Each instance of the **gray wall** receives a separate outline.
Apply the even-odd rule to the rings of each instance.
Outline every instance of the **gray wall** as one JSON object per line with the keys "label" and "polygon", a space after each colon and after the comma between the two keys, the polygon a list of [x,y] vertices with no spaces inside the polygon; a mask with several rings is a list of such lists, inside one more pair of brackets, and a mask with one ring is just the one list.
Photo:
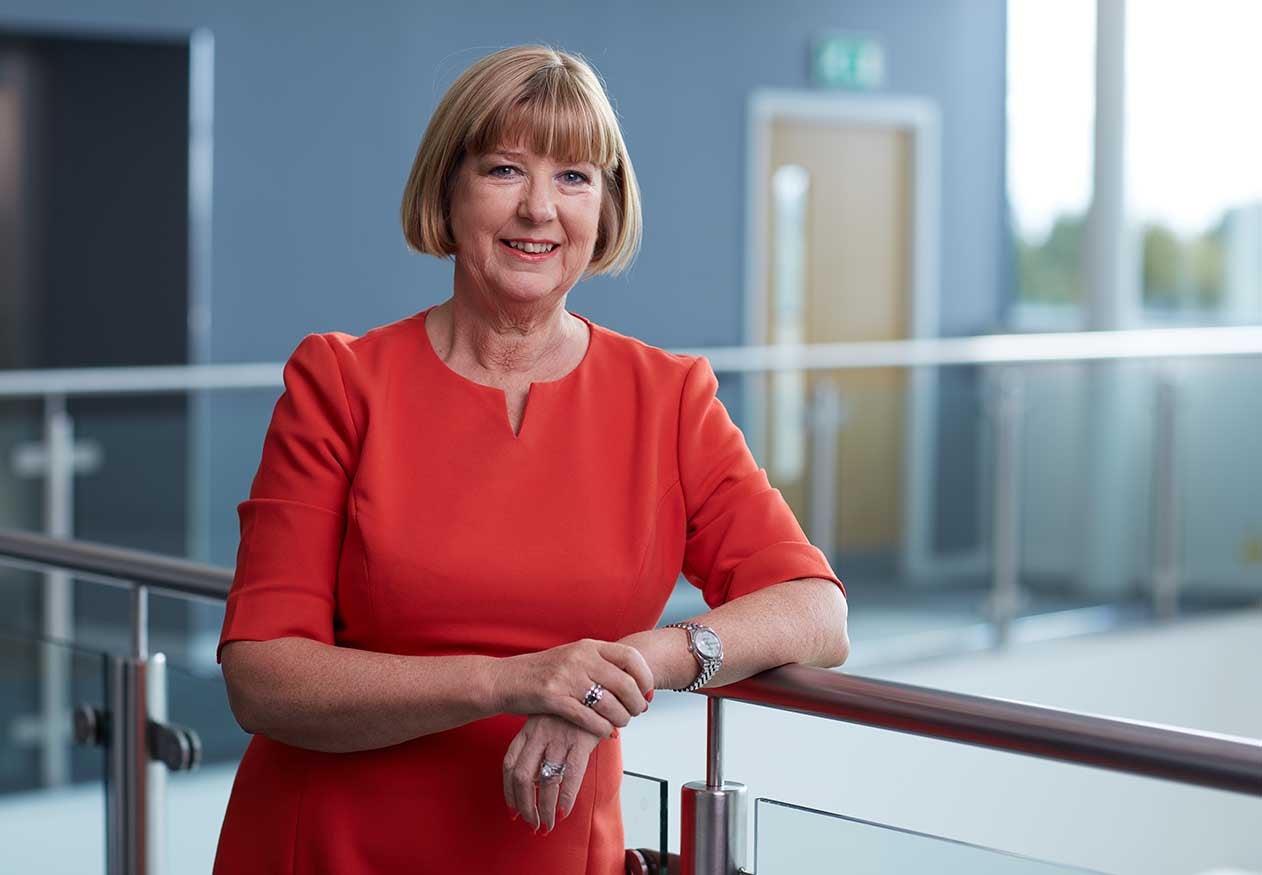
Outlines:
{"label": "gray wall", "polygon": [[[744,221],[745,101],[755,87],[806,88],[808,38],[826,29],[868,30],[886,44],[889,93],[930,97],[942,108],[942,331],[953,335],[987,330],[997,322],[1003,292],[1004,0],[917,0],[850,2],[787,0],[781,3],[649,2],[606,5],[538,1],[524,11],[505,2],[336,4],[283,2],[114,0],[106,12],[93,0],[4,0],[0,25],[172,32],[207,26],[215,35],[215,128],[212,358],[221,362],[283,359],[306,332],[335,329],[357,333],[446,298],[450,284],[450,265],[406,252],[396,218],[400,191],[426,120],[447,85],[478,55],[508,44],[543,40],[585,54],[603,74],[621,118],[645,197],[646,234],[642,258],[626,277],[580,285],[570,306],[599,322],[663,346],[740,343]],[[262,431],[227,422],[213,435],[212,559],[230,562],[237,532],[233,505],[244,495],[256,461]]]}

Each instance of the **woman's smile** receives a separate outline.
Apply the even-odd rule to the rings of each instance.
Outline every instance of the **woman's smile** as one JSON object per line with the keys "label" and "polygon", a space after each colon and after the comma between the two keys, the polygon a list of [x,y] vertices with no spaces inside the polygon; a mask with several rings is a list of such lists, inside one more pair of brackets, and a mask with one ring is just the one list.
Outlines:
{"label": "woman's smile", "polygon": [[516,238],[512,239],[500,239],[501,247],[505,249],[513,256],[527,262],[540,262],[545,261],[555,255],[561,248],[561,244],[548,241],[539,241],[528,239]]}

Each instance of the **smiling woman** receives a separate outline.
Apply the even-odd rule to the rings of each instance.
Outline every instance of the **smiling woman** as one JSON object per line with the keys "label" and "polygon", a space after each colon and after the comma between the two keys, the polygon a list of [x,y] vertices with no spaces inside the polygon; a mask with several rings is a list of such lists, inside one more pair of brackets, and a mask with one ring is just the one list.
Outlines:
{"label": "smiling woman", "polygon": [[[418,252],[441,256],[455,256],[456,245],[450,212],[457,199],[452,182],[470,156],[493,161],[491,153],[503,148],[518,150],[502,157],[521,157],[523,149],[551,159],[559,173],[565,164],[587,164],[586,183],[599,193],[599,222],[587,275],[623,272],[634,259],[641,237],[640,199],[634,172],[615,114],[595,73],[577,56],[543,47],[526,46],[495,53],[474,64],[455,82],[435,112],[419,146],[403,196],[401,213],[405,239]],[[517,164],[513,176],[523,173]]]}
{"label": "smiling woman", "polygon": [[[641,239],[639,196],[625,145],[600,82],[581,58],[529,45],[498,52],[475,64],[442,98],[418,151],[402,200],[403,233],[415,250],[454,260],[451,298],[356,338],[336,331],[306,337],[291,356],[249,499],[240,505],[241,541],[219,647],[233,713],[254,738],[241,761],[220,836],[215,873],[543,872],[559,875],[622,875],[621,729],[645,712],[654,690],[720,686],[787,662],[835,666],[847,655],[844,591],[821,552],[810,544],[716,396],[717,379],[705,359],[668,353],[567,311],[567,295],[582,276],[626,269]],[[682,572],[713,608],[682,628],[655,628]]]}
{"label": "smiling woman", "polygon": [[567,292],[581,277],[593,260],[603,196],[602,171],[591,162],[579,160],[561,161],[534,151],[504,147],[485,154],[466,153],[453,182],[448,218],[455,244],[455,284],[465,297],[495,295],[526,304]]}

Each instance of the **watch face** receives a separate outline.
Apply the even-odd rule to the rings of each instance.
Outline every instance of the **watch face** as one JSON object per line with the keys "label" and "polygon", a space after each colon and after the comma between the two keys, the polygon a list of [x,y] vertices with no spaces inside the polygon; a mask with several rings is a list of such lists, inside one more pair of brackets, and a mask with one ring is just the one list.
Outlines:
{"label": "watch face", "polygon": [[698,653],[703,657],[707,659],[711,659],[718,658],[721,654],[722,650],[721,643],[717,635],[713,631],[707,630],[702,630],[697,633],[695,639],[695,646]]}

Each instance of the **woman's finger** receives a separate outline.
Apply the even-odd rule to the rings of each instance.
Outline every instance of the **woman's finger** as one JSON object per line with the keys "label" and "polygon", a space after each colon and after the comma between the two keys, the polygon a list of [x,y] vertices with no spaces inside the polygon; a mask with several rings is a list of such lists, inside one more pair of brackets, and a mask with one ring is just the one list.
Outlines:
{"label": "woman's finger", "polygon": [[[599,681],[593,680],[588,685],[579,700],[581,705],[584,697],[594,683],[600,683],[604,690],[598,702],[592,706],[584,705],[602,716],[614,726],[625,727],[630,723],[631,715],[621,700],[619,693],[615,690],[611,690]],[[620,675],[625,681],[624,689],[629,688],[632,684],[629,677],[611,668],[606,678],[611,680]]]}
{"label": "woman's finger", "polygon": [[630,674],[613,664],[606,662],[598,665],[591,674],[593,680],[602,684],[608,692],[604,698],[609,698],[611,694],[618,699],[620,705],[627,713],[627,720],[642,713],[647,707],[647,700],[637,685],[636,679]]}
{"label": "woman's finger", "polygon": [[645,693],[654,689],[655,682],[652,671],[647,662],[639,650],[632,646],[613,642],[600,642],[599,649],[602,656],[608,661],[619,667],[632,676],[639,691]]}
{"label": "woman's finger", "polygon": [[506,752],[503,762],[502,773],[503,791],[506,804],[510,810],[516,811],[517,809],[512,781],[513,769],[520,755],[525,743],[525,726],[512,740]]}
{"label": "woman's finger", "polygon": [[559,789],[558,801],[558,816],[566,818],[572,811],[585,774],[592,748],[592,742],[572,745],[568,753],[565,773]]}
{"label": "woman's finger", "polygon": [[578,699],[569,698],[561,707],[560,712],[555,715],[600,738],[607,738],[611,736],[614,726],[607,718],[581,703]]}
{"label": "woman's finger", "polygon": [[[551,832],[556,823],[556,807],[562,781],[559,778],[537,784],[537,798],[536,805],[545,834]],[[566,740],[558,734],[554,734],[544,751],[543,758],[536,767],[537,775],[543,760],[558,764],[565,764],[567,774],[569,769],[568,762],[569,745]]]}
{"label": "woman's finger", "polygon": [[513,767],[510,779],[513,793],[514,807],[531,827],[537,829],[539,825],[534,781],[538,774],[539,766],[546,743],[543,733],[528,731],[528,737]]}

